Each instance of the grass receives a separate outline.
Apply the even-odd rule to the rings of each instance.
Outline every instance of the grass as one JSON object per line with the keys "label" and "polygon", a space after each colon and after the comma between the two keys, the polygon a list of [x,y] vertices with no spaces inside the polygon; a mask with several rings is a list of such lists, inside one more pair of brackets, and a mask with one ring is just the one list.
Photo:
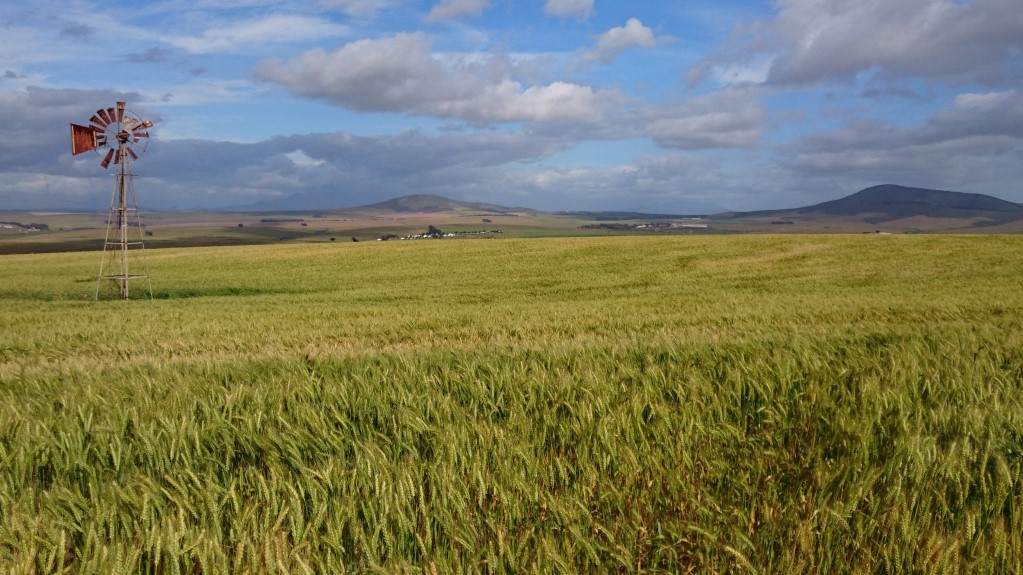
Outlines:
{"label": "grass", "polygon": [[1004,236],[736,236],[359,243],[153,250],[148,254],[156,300],[91,302],[97,253],[2,256],[0,351],[0,570],[13,573],[432,572],[515,572],[1002,573],[1023,571],[1023,352],[1018,255],[1023,238]]}

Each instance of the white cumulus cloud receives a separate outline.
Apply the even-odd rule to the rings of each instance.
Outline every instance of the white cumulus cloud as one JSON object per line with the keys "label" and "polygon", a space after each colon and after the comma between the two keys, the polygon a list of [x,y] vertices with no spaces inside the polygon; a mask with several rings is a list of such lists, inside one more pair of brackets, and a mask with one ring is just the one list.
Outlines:
{"label": "white cumulus cloud", "polygon": [[605,64],[612,62],[620,53],[631,47],[653,47],[658,43],[652,30],[636,18],[630,18],[623,27],[616,27],[609,30],[599,37],[593,50],[588,54],[587,59],[591,60],[595,59]]}
{"label": "white cumulus cloud", "polygon": [[320,18],[298,15],[276,14],[266,17],[239,22],[223,27],[210,27],[201,36],[182,36],[164,38],[168,43],[175,45],[195,54],[237,51],[257,45],[297,42],[306,42],[310,40],[344,36],[350,34],[350,28]]}
{"label": "white cumulus cloud", "polygon": [[692,99],[679,104],[651,108],[647,113],[645,128],[647,134],[663,147],[686,149],[738,147],[753,145],[759,141],[767,114],[761,102],[754,97],[743,93],[724,92]]}
{"label": "white cumulus cloud", "polygon": [[427,20],[432,22],[455,19],[466,16],[477,17],[486,9],[490,7],[490,0],[441,0],[430,12],[427,16]]}
{"label": "white cumulus cloud", "polygon": [[366,19],[374,17],[383,8],[388,4],[388,0],[322,0],[321,4],[326,7],[339,9],[352,17]]}
{"label": "white cumulus cloud", "polygon": [[261,80],[280,84],[298,96],[328,101],[339,106],[361,111],[381,111],[459,119],[478,125],[506,122],[594,121],[600,116],[604,96],[589,86],[560,81],[544,85],[527,86],[509,77],[493,77],[482,71],[477,54],[471,67],[454,55],[438,56],[431,53],[429,39],[418,33],[349,43],[336,51],[312,50],[287,61],[265,60],[256,67],[255,76]]}
{"label": "white cumulus cloud", "polygon": [[848,80],[866,72],[876,71],[887,78],[926,78],[968,82],[996,83],[1007,74],[1005,67],[1018,60],[1023,46],[1023,11],[1018,0],[858,0],[778,0],[778,14],[771,19],[737,27],[732,44],[697,67],[697,78],[713,68],[727,69],[768,58],[772,61],[765,81],[775,84],[806,84],[830,80]]}
{"label": "white cumulus cloud", "polygon": [[594,4],[594,0],[547,0],[544,9],[545,13],[561,17],[574,17],[582,19],[588,18],[593,12]]}

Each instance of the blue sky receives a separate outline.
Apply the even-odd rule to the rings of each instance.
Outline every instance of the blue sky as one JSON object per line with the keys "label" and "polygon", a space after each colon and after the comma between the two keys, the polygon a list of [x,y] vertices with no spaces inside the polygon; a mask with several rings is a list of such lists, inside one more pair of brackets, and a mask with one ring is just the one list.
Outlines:
{"label": "blue sky", "polygon": [[555,210],[623,209],[674,213],[795,207],[841,197],[872,185],[890,183],[988,194],[1023,203],[1023,13],[1017,0],[834,0],[619,2],[604,0],[327,0],[291,1],[227,0],[143,2],[42,0],[0,8],[0,209],[106,208],[111,179],[93,154],[70,156],[67,125],[123,99],[135,114],[156,122],[150,147],[134,169],[142,209],[236,208],[250,206],[303,209],[355,206],[413,193],[432,193],[458,199]]}

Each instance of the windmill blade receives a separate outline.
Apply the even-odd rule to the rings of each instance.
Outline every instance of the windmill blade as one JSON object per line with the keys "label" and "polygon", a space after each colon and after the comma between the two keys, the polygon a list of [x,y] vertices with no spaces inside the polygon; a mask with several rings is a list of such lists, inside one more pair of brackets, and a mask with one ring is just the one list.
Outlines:
{"label": "windmill blade", "polygon": [[90,118],[90,123],[96,126],[100,130],[104,130],[109,123],[105,122],[95,114]]}
{"label": "windmill blade", "polygon": [[105,157],[101,163],[101,165],[104,169],[108,167],[113,156],[114,156],[115,150],[112,148],[108,150],[108,151]]}
{"label": "windmill blade", "polygon": [[112,117],[107,115],[107,111],[103,109],[98,109],[97,113],[104,123],[104,129],[108,125],[113,122]]}
{"label": "windmill blade", "polygon": [[127,154],[131,156],[132,160],[137,160],[138,156],[131,147],[127,147]]}
{"label": "windmill blade", "polygon": [[137,124],[131,128],[132,132],[142,129],[149,128],[153,126],[152,122],[148,120]]}
{"label": "windmill blade", "polygon": [[116,113],[114,108],[109,108],[106,110],[109,118],[111,119],[110,122],[112,124],[119,121],[116,118]]}
{"label": "windmill blade", "polygon": [[105,134],[100,133],[96,133],[96,141],[97,147],[104,147],[107,143],[107,139]]}
{"label": "windmill blade", "polygon": [[[122,154],[118,151],[118,152],[114,157],[114,164],[116,165],[120,163],[121,157]],[[110,150],[113,151],[113,149]]]}
{"label": "windmill blade", "polygon": [[117,110],[117,121],[122,122],[124,117],[125,107],[125,102],[121,101],[116,102]]}
{"label": "windmill blade", "polygon": [[72,154],[77,155],[84,152],[96,149],[98,147],[97,134],[95,130],[91,127],[83,126],[75,124],[70,125],[71,132]]}

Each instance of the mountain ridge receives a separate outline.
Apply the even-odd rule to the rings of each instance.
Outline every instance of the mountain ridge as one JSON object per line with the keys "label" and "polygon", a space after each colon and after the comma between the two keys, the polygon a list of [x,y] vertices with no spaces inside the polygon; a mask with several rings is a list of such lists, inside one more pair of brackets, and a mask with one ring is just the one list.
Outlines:
{"label": "mountain ridge", "polygon": [[536,213],[537,210],[519,207],[510,207],[487,203],[456,200],[442,196],[430,194],[412,194],[349,209],[376,210],[387,210],[400,213],[438,213],[454,211],[472,211],[496,215],[516,213]]}
{"label": "mountain ridge", "polygon": [[710,216],[719,219],[740,219],[758,217],[846,217],[858,217],[869,223],[878,223],[916,217],[960,219],[985,219],[993,224],[1002,223],[1023,219],[1023,205],[998,198],[989,195],[910,187],[892,184],[883,184],[866,188],[842,198],[797,208],[722,213]]}
{"label": "mountain ridge", "polygon": [[768,210],[707,212],[700,214],[689,212],[685,215],[614,210],[567,210],[551,212],[523,207],[511,207],[491,203],[457,200],[435,194],[411,194],[360,206],[322,210],[338,214],[353,214],[365,212],[404,214],[431,214],[454,213],[487,215],[544,214],[612,221],[627,219],[668,219],[699,216],[714,220],[750,221],[771,219],[809,221],[841,220],[869,224],[876,224],[916,218],[956,220],[973,227],[993,226],[1023,220],[1023,205],[989,195],[912,187],[893,184],[882,184],[866,188],[844,197],[807,206]]}

